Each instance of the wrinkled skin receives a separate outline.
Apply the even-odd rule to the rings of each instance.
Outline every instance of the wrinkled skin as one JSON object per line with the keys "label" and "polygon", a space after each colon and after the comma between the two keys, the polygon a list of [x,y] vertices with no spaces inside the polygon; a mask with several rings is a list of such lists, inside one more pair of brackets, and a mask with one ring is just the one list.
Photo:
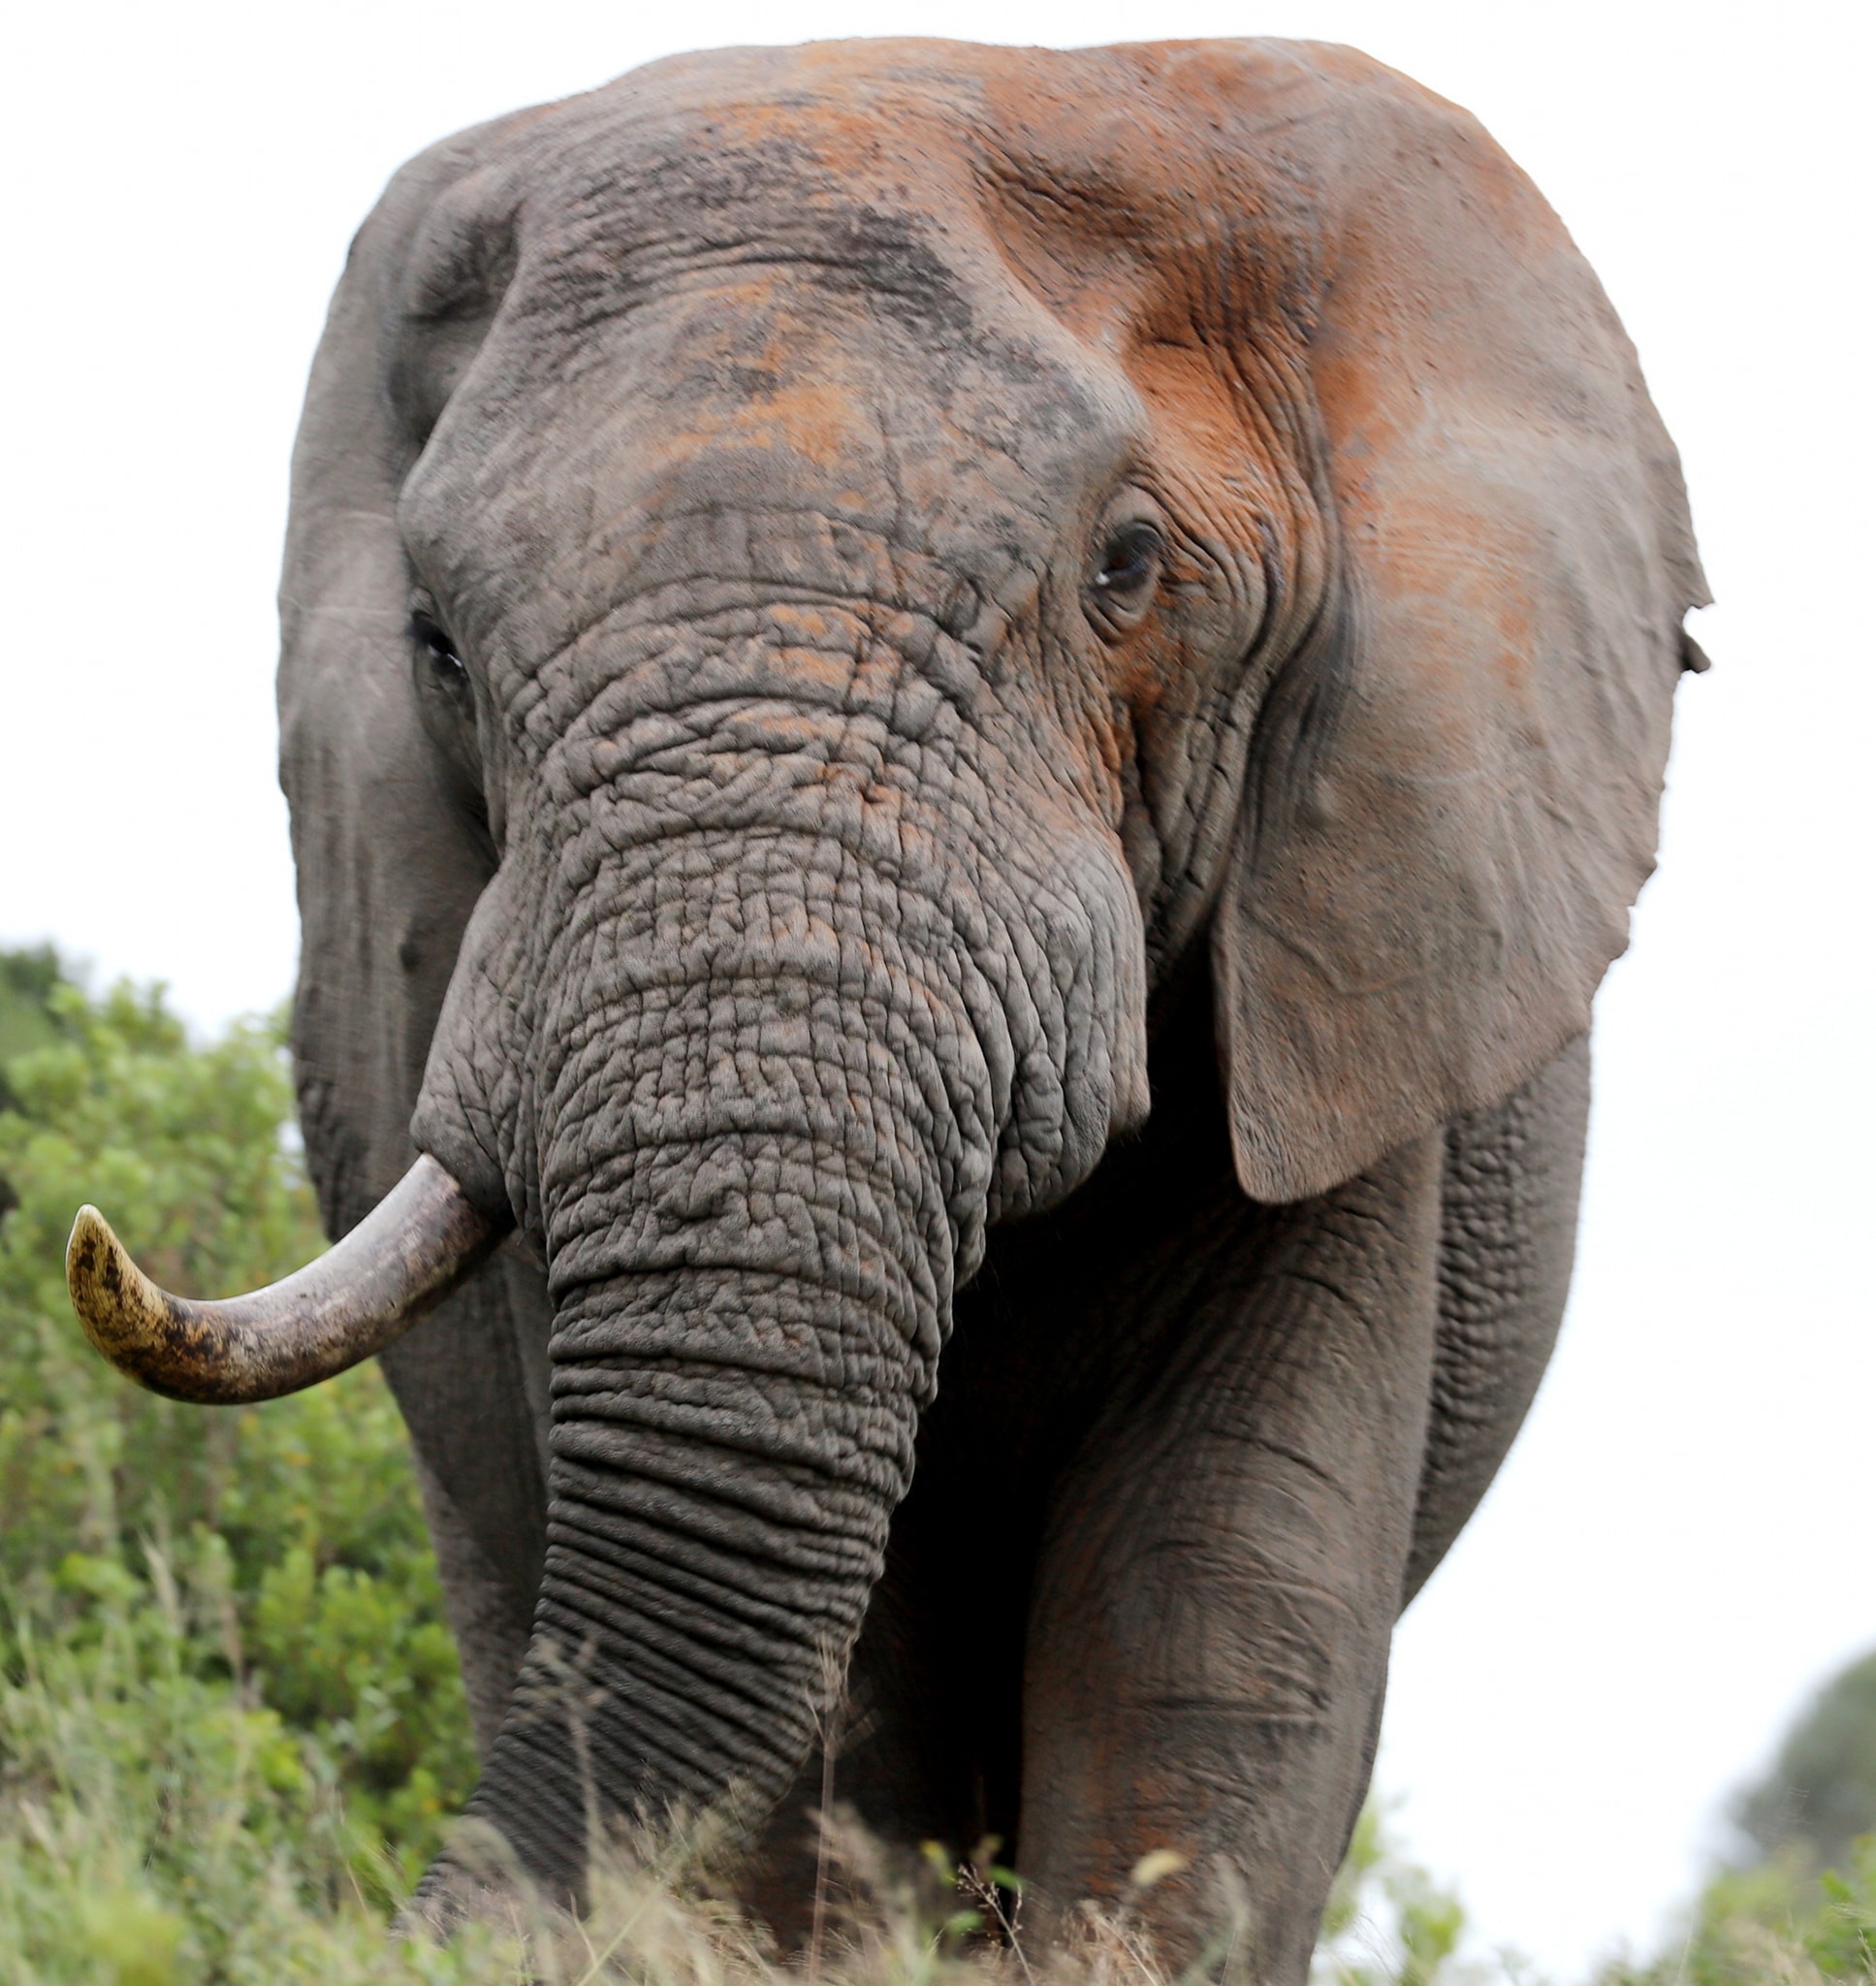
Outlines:
{"label": "wrinkled skin", "polygon": [[[1248,1976],[1297,1981],[1369,1771],[1393,1620],[1471,1512],[1530,1402],[1567,1287],[1586,1102],[1588,1004],[1649,866],[1683,612],[1703,598],[1673,458],[1608,305],[1547,208],[1468,117],[1347,49],[1241,42],[1055,53],[883,42],[684,58],[445,143],[400,173],[356,242],[314,374],[296,462],[280,697],[306,939],[295,1031],[307,1144],[332,1230],[350,1229],[423,1150],[517,1235],[501,1258],[384,1358],[411,1428],[484,1757],[474,1807],[553,1892],[579,1895],[587,1818],[742,1799],[753,1897],[789,1932],[803,1914],[826,1665],[847,1663],[860,1718],[835,1785],[892,1844],[1005,1836],[1041,1915],[1121,1893],[1141,1854],[1170,1847],[1190,1866],[1148,1899],[1167,1946],[1188,1951],[1221,1863],[1249,1904]],[[421,1897],[445,1915],[469,1890],[446,1860]]]}

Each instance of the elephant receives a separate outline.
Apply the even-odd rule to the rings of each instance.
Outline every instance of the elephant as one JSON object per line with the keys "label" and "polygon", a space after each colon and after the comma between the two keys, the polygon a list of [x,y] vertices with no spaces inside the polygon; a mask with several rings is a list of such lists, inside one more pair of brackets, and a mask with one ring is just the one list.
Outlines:
{"label": "elephant", "polygon": [[[1371,1772],[1394,1622],[1469,1519],[1534,1397],[1570,1283],[1588,1096],[1590,1005],[1651,867],[1675,684],[1701,661],[1683,618],[1706,600],[1676,457],[1602,288],[1539,193],[1468,114],[1354,50],[1320,44],[1215,40],[1055,51],[885,39],[681,56],[440,143],[399,172],[354,241],[317,356],[293,463],[278,697],[304,939],[292,1035],[306,1155],[334,1250],[283,1285],[211,1303],[155,1290],[91,1209],[74,1230],[70,1280],[94,1341],[145,1383],[192,1399],[264,1397],[378,1353],[408,1424],[481,1753],[472,1807],[546,1893],[581,1906],[593,1826],[723,1807],[739,1816],[751,1904],[799,1936],[824,1784],[893,1849],[1002,1836],[1040,1923],[1124,1899],[1172,1957],[1199,1948],[1207,1882],[1234,1882],[1245,1977],[1298,1982]],[[478,1896],[461,1850],[445,1849],[412,1906],[444,1923]],[[837,1756],[822,1757],[824,1712],[843,1687],[856,1707]]]}

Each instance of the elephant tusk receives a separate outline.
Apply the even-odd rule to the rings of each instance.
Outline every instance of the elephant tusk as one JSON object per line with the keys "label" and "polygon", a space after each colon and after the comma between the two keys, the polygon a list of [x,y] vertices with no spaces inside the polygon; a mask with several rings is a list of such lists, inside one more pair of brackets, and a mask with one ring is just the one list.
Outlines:
{"label": "elephant tusk", "polygon": [[323,1256],[283,1280],[242,1297],[197,1301],[168,1294],[139,1269],[96,1207],[80,1207],[68,1247],[65,1268],[73,1305],[91,1343],[117,1368],[159,1394],[201,1403],[236,1403],[278,1397],[324,1380],[376,1353],[446,1297],[494,1250],[507,1229],[476,1208],[448,1170],[425,1154],[368,1216]]}

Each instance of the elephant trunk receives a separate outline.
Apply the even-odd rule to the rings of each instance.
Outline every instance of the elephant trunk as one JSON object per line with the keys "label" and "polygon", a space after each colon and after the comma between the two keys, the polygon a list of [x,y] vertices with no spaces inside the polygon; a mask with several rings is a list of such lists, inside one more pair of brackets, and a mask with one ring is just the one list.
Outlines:
{"label": "elephant trunk", "polygon": [[[532,1643],[471,1810],[501,1832],[532,1877],[557,1898],[582,1895],[592,1825],[778,1798],[810,1747],[831,1670],[843,1666],[882,1562],[890,1514],[909,1485],[918,1410],[932,1396],[955,1276],[978,1244],[995,1135],[982,1051],[962,994],[957,947],[906,957],[897,929],[869,928],[857,868],[802,838],[685,837],[595,877],[548,975],[532,1089],[519,1114],[541,1127],[535,1204],[554,1300],[549,1545]],[[463,1872],[433,1870],[417,1906],[447,1911]],[[419,1109],[418,1135],[435,1150],[446,1131]],[[816,872],[832,886],[811,904]]]}

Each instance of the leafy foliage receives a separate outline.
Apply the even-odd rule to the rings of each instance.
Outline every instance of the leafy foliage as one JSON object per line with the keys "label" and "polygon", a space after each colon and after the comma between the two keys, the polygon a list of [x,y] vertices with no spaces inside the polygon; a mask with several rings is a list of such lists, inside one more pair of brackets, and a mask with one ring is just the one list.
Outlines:
{"label": "leafy foliage", "polygon": [[1827,1682],[1789,1733],[1768,1775],[1740,1798],[1733,1814],[1760,1861],[1793,1854],[1817,1869],[1849,1862],[1857,1838],[1876,1831],[1876,1650],[1872,1650]]}
{"label": "leafy foliage", "polygon": [[1761,1980],[1790,1986],[1876,1979],[1876,1652],[1854,1663],[1825,1685],[1790,1730],[1770,1772],[1733,1803],[1733,1816],[1751,1850],[1742,1864],[1717,1870],[1699,1897],[1680,1939],[1649,1969],[1613,1970],[1600,1986],[1757,1986]]}
{"label": "leafy foliage", "polygon": [[63,977],[56,953],[48,945],[30,948],[0,951],[0,1108],[12,1103],[11,1095],[4,1087],[4,1071],[8,1063],[28,1050],[50,1044],[59,1035],[51,1009],[51,994]]}
{"label": "leafy foliage", "polygon": [[1876,1835],[1855,1842],[1844,1869],[1814,1875],[1801,1853],[1787,1852],[1749,1871],[1722,1871],[1712,1878],[1697,1903],[1685,1932],[1648,1966],[1616,1965],[1603,1973],[1596,1986],[1835,1986],[1835,1981],[1866,1986],[1876,1979]]}
{"label": "leafy foliage", "polygon": [[1689,1911],[1682,1932],[1651,1965],[1619,1964],[1607,1969],[1596,1986],[1827,1986],[1827,1982],[1876,1982],[1876,1653],[1871,1653],[1827,1683],[1789,1732],[1771,1771],[1733,1804],[1733,1817],[1750,1847],[1742,1865],[1717,1868]]}
{"label": "leafy foliage", "polygon": [[1333,1884],[1312,1974],[1312,1986],[1492,1986],[1523,1976],[1516,1955],[1501,1953],[1489,1964],[1475,1963],[1461,1955],[1467,1921],[1459,1897],[1403,1855],[1389,1835],[1382,1809],[1372,1799],[1359,1817],[1349,1851]]}
{"label": "leafy foliage", "polygon": [[84,1345],[63,1290],[63,1240],[78,1203],[95,1199],[157,1280],[191,1293],[249,1287],[295,1268],[323,1245],[289,1125],[292,1102],[277,1022],[240,1023],[208,1046],[193,1045],[158,992],[122,986],[92,1000],[38,954],[0,960],[0,1041],[24,1042],[1,1063],[0,1172],[11,1188],[0,1242],[0,1972],[9,1979],[281,1978],[261,1944],[250,1972],[240,1955],[259,1889],[312,1903],[399,1893],[466,1794],[474,1771],[461,1690],[398,1413],[374,1366],[264,1407],[204,1411],[138,1392]]}

